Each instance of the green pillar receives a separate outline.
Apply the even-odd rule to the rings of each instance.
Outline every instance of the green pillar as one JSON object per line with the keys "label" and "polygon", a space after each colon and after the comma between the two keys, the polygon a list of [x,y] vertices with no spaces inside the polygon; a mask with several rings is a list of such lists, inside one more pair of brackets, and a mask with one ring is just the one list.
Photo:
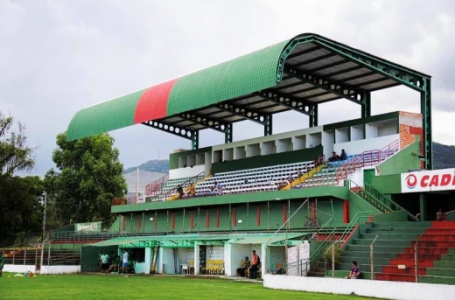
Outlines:
{"label": "green pillar", "polygon": [[191,146],[192,150],[194,150],[198,149],[199,145],[199,138],[198,131],[195,131],[194,134],[191,139]]}
{"label": "green pillar", "polygon": [[422,221],[426,221],[427,210],[426,203],[426,198],[424,193],[420,193],[419,195],[420,205],[420,220]]}

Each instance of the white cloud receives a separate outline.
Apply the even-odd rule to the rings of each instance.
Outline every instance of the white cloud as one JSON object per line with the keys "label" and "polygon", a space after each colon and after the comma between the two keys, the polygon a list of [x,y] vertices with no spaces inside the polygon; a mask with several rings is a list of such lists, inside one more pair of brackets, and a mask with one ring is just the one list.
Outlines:
{"label": "white cloud", "polygon": [[[248,53],[305,32],[314,32],[407,66],[433,75],[433,123],[435,140],[448,144],[455,144],[455,133],[449,129],[454,111],[455,90],[452,84],[454,57],[454,4],[449,0],[424,1],[325,1],[258,1],[229,0],[221,1],[200,0],[196,1],[89,1],[32,1],[24,2],[0,0],[0,108],[27,124],[30,145],[38,145],[36,173],[43,174],[52,166],[51,153],[55,146],[55,135],[64,131],[73,115],[82,108],[126,94]],[[142,126],[135,126],[113,132],[125,166],[132,166],[156,157],[160,146],[161,159],[177,148],[188,148],[190,143],[186,140]],[[399,110],[420,111],[419,94],[406,88],[394,88],[373,94],[373,114]],[[360,109],[347,100],[321,105],[319,123],[324,124],[360,116]],[[308,119],[295,112],[277,115],[274,119],[275,132],[282,132],[308,126]],[[263,128],[251,122],[234,125],[234,141],[261,135]],[[225,138],[220,133],[207,130],[201,133],[201,146],[223,143]]]}

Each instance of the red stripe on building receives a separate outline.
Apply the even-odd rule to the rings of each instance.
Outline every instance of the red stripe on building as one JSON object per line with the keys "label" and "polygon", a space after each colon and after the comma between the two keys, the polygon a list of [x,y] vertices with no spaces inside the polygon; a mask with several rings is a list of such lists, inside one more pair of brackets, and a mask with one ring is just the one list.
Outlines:
{"label": "red stripe on building", "polygon": [[260,213],[260,205],[258,205],[257,208],[256,217],[257,225],[259,226],[261,225],[261,221],[260,216],[261,218]]}
{"label": "red stripe on building", "polygon": [[135,114],[134,119],[134,124],[141,123],[150,120],[154,120],[162,118],[167,115],[167,105],[169,97],[171,91],[173,86],[178,79],[175,79],[170,81],[163,83],[157,85],[149,88],[142,94],[136,106]]}
{"label": "red stripe on building", "polygon": [[140,231],[141,229],[141,219],[138,215],[137,224],[137,230]]}
{"label": "red stripe on building", "polygon": [[209,228],[210,226],[210,214],[209,210],[206,210],[206,228]]}
{"label": "red stripe on building", "polygon": [[284,224],[287,220],[287,205],[285,204],[283,204],[283,222]]}
{"label": "red stripe on building", "polygon": [[345,200],[343,204],[343,221],[344,223],[348,223],[350,222],[349,217],[349,201],[347,200]]}
{"label": "red stripe on building", "polygon": [[122,218],[122,230],[125,231],[126,229],[126,216],[123,215]]}
{"label": "red stripe on building", "polygon": [[218,208],[216,211],[216,228],[219,228],[220,226],[220,211]]}
{"label": "red stripe on building", "polygon": [[316,218],[316,203],[317,202],[313,201],[311,203],[311,210],[312,216],[312,220],[315,220]]}

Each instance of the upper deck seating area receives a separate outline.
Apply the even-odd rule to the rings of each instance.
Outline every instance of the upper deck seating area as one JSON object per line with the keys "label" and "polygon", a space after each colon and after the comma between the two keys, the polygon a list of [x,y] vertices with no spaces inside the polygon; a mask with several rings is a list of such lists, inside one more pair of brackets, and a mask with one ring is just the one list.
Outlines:
{"label": "upper deck seating area", "polygon": [[170,179],[162,183],[162,187],[151,197],[153,202],[154,201],[163,201],[172,194],[177,192],[176,191],[177,187],[180,185],[184,186],[188,185],[190,181],[193,177],[183,177],[185,178]]}
{"label": "upper deck seating area", "polygon": [[315,166],[313,160],[304,162],[280,165],[244,170],[219,173],[201,183],[196,186],[196,196],[221,195],[225,194],[250,192],[257,191],[270,191],[279,189],[279,188],[288,184],[291,177],[295,179],[304,174]]}

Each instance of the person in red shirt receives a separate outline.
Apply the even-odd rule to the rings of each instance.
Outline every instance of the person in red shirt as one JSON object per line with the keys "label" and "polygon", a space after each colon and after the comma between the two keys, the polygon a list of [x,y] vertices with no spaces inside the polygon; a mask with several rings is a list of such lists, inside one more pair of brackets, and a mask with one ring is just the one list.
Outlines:
{"label": "person in red shirt", "polygon": [[260,259],[255,250],[252,250],[252,260],[250,270],[250,279],[256,279],[257,277],[257,273],[260,267]]}
{"label": "person in red shirt", "polygon": [[357,261],[353,261],[352,263],[352,267],[350,272],[347,278],[352,279],[358,279],[360,275],[360,269],[357,264]]}

